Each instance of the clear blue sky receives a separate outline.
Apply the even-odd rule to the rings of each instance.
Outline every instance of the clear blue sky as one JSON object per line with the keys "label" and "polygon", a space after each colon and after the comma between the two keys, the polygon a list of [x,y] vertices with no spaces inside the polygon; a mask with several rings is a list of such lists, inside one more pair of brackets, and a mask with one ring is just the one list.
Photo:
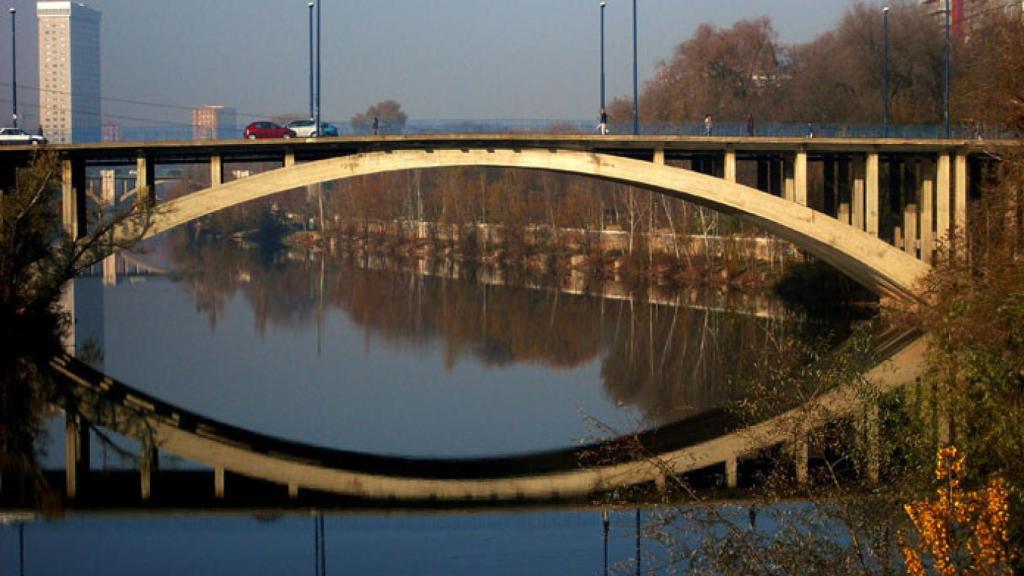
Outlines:
{"label": "clear blue sky", "polygon": [[[584,118],[596,115],[599,81],[599,0],[323,0],[323,105],[325,117],[344,120],[375,102],[389,98],[398,100],[413,118]],[[104,96],[190,107],[207,103],[230,105],[241,111],[268,115],[304,113],[308,105],[307,0],[95,0],[86,3],[102,11],[102,63]],[[641,83],[703,21],[727,27],[739,19],[765,15],[771,18],[782,42],[806,42],[837,23],[850,0],[639,0],[639,55]],[[631,1],[609,0],[606,15],[608,98],[631,94]],[[18,10],[19,84],[37,86],[37,22],[33,0],[12,0]],[[105,114],[151,119],[187,121],[187,112],[104,101]],[[8,25],[0,26],[0,82],[10,82],[10,33]],[[33,116],[38,94],[28,88],[18,91],[23,115]],[[9,110],[10,87],[0,87],[0,110]]]}

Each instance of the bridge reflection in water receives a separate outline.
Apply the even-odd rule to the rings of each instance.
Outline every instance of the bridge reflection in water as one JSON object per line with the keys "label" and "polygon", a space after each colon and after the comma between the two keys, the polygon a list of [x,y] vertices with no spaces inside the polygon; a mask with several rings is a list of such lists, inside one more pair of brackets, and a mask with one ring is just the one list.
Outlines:
{"label": "bridge reflection in water", "polygon": [[[613,438],[609,444],[499,458],[443,459],[390,457],[324,448],[270,437],[200,416],[133,389],[68,356],[55,357],[51,365],[69,390],[68,398],[66,483],[68,499],[76,499],[80,480],[87,477],[89,462],[87,428],[92,423],[138,439],[142,446],[137,497],[119,489],[106,496],[114,501],[90,499],[95,506],[119,506],[151,500],[157,482],[164,491],[159,502],[178,507],[191,501],[206,506],[230,502],[239,505],[277,493],[280,500],[302,505],[400,502],[413,506],[442,506],[584,499],[617,488],[653,482],[662,484],[668,475],[705,471],[724,475],[728,488],[737,486],[739,462],[777,444],[791,444],[798,455],[796,478],[807,480],[807,445],[793,434],[795,420],[804,431],[873,409],[862,405],[862,395],[851,385],[827,392],[809,403],[739,431],[724,413],[709,413],[640,434],[643,449],[612,458],[592,458],[591,454],[608,454],[602,449],[623,441]],[[883,361],[866,375],[880,393],[913,381],[921,372],[926,338],[904,333],[880,343]],[[170,482],[159,479],[157,449],[212,467],[213,473],[177,473],[191,476]]]}

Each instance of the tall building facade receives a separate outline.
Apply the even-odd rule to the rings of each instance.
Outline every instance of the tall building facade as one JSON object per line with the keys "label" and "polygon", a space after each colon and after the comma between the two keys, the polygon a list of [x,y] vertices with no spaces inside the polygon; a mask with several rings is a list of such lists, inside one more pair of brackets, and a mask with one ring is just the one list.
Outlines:
{"label": "tall building facade", "polygon": [[40,1],[36,4],[39,23],[39,42],[40,124],[44,134],[50,141],[56,143],[101,141],[102,134],[100,47],[100,12],[80,3],[68,1]]}
{"label": "tall building facade", "polygon": [[236,113],[234,109],[216,105],[208,105],[193,109],[193,138],[197,140],[220,139],[238,137],[236,125]]}

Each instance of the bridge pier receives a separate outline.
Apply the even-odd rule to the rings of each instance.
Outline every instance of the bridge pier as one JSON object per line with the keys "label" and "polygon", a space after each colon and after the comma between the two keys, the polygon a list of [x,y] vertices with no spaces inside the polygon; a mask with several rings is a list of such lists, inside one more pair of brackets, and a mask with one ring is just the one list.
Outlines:
{"label": "bridge pier", "polygon": [[801,206],[808,206],[808,167],[807,165],[808,159],[806,150],[803,149],[796,153],[794,164],[794,175],[795,185],[794,192],[795,196],[794,201]]}
{"label": "bridge pier", "polygon": [[211,187],[219,186],[223,184],[223,163],[221,155],[217,154],[213,154],[210,158],[210,165]]}
{"label": "bridge pier", "polygon": [[725,461],[725,468],[726,484],[728,488],[733,489],[737,487],[738,483],[738,460],[735,458],[730,458]]}
{"label": "bridge pier", "polygon": [[865,166],[865,230],[874,237],[879,237],[880,219],[879,165],[879,155],[875,151],[867,155]]}
{"label": "bridge pier", "polygon": [[953,223],[953,249],[958,256],[965,256],[967,245],[966,235],[967,213],[967,156],[961,152],[957,152],[955,156],[954,176]]}
{"label": "bridge pier", "polygon": [[159,453],[157,447],[147,440],[142,442],[140,457],[140,477],[141,499],[146,502],[151,499],[153,491],[154,482],[159,470]]}
{"label": "bridge pier", "polygon": [[89,424],[81,415],[70,411],[66,411],[65,444],[66,498],[73,501],[80,495],[80,490],[86,482],[90,467],[90,459],[91,455],[90,444]]}
{"label": "bridge pier", "polygon": [[736,182],[737,178],[737,165],[736,152],[730,149],[725,152],[724,161],[724,179],[731,182]]}
{"label": "bridge pier", "polygon": [[934,248],[934,231],[935,227],[934,216],[934,199],[935,163],[929,159],[922,161],[921,169],[922,177],[920,181],[919,195],[921,208],[920,213],[920,259],[931,265]]}
{"label": "bridge pier", "polygon": [[225,495],[225,470],[223,466],[219,466],[214,468],[214,495],[216,499],[223,499]]}
{"label": "bridge pier", "polygon": [[65,159],[61,161],[62,178],[61,182],[62,188],[62,221],[65,232],[72,238],[76,240],[83,237],[87,234],[87,218],[85,165],[83,161],[76,159]]}
{"label": "bridge pier", "polygon": [[144,154],[139,154],[136,159],[136,178],[137,200],[138,204],[142,206],[150,207],[155,204],[155,170],[151,158]]}
{"label": "bridge pier", "polygon": [[798,484],[802,486],[808,484],[809,480],[809,448],[807,436],[802,436],[794,441],[790,448],[794,463],[795,477]]}

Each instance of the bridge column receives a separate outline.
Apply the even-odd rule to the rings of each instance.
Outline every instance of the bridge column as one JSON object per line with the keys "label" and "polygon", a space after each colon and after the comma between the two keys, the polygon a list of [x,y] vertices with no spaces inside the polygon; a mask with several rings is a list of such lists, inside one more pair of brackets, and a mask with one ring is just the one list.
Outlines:
{"label": "bridge column", "polygon": [[806,150],[802,150],[796,153],[794,168],[795,190],[795,202],[803,206],[808,206],[808,185],[807,154]]}
{"label": "bridge column", "polygon": [[80,488],[86,481],[90,466],[90,440],[88,423],[82,416],[71,411],[66,411],[66,427],[65,444],[66,496],[68,500],[73,500],[78,497]]}
{"label": "bridge column", "polygon": [[934,247],[934,164],[929,160],[923,160],[921,169],[922,175],[919,189],[921,209],[920,214],[920,258],[928,264],[932,264],[932,255]]}
{"label": "bridge column", "polygon": [[801,485],[807,485],[809,478],[809,468],[808,464],[809,456],[809,451],[808,440],[806,436],[802,436],[793,442],[791,447],[791,451],[794,461],[796,482]]}
{"label": "bridge column", "polygon": [[866,163],[866,173],[865,177],[866,195],[865,201],[866,231],[873,236],[879,237],[880,205],[879,182],[879,157],[877,153],[868,153]]}
{"label": "bridge column", "polygon": [[225,469],[222,467],[215,467],[214,474],[214,494],[216,499],[223,499],[225,494]]}
{"label": "bridge column", "polygon": [[865,160],[861,158],[854,159],[853,174],[853,186],[851,194],[851,203],[852,225],[859,230],[865,230],[865,191],[866,171]]}
{"label": "bridge column", "polygon": [[154,481],[159,469],[159,455],[157,447],[150,441],[143,441],[141,449],[140,464],[141,498],[145,501],[149,500],[152,495]]}
{"label": "bridge column", "polygon": [[936,174],[936,229],[937,239],[948,244],[950,240],[951,204],[951,159],[949,153],[942,153],[938,156]]}
{"label": "bridge column", "polygon": [[757,188],[764,192],[771,192],[771,187],[769,177],[769,161],[761,158],[758,158],[756,162],[757,168]]}
{"label": "bridge column", "polygon": [[728,150],[725,152],[724,163],[724,179],[730,182],[736,182],[737,174],[737,165],[736,152],[733,150]]}
{"label": "bridge column", "polygon": [[823,160],[823,174],[824,186],[822,202],[822,211],[827,215],[837,217],[837,205],[839,196],[837,192],[838,186],[836,165],[837,165],[836,155],[826,154]]}
{"label": "bridge column", "polygon": [[294,500],[298,498],[299,491],[299,487],[297,483],[288,483],[288,495],[289,499]]}
{"label": "bridge column", "polygon": [[665,165],[665,153],[664,148],[656,148],[653,153],[653,163],[657,165]]}
{"label": "bridge column", "polygon": [[140,154],[136,160],[136,179],[137,199],[138,205],[150,207],[154,205],[155,201],[155,173],[151,159],[143,154]]}
{"label": "bridge column", "polygon": [[62,173],[62,221],[65,232],[74,239],[83,238],[87,233],[87,218],[85,165],[83,161],[76,159],[65,159],[61,161]]}
{"label": "bridge column", "polygon": [[223,182],[223,161],[221,155],[215,154],[211,155],[210,162],[211,188],[212,187],[220,186]]}
{"label": "bridge column", "polygon": [[738,460],[735,458],[726,459],[725,465],[726,477],[726,484],[728,488],[736,488],[738,484]]}
{"label": "bridge column", "polygon": [[287,151],[284,156],[284,167],[289,167],[295,165],[295,155],[293,151]]}
{"label": "bridge column", "polygon": [[841,221],[847,224],[852,224],[851,217],[851,204],[852,200],[851,195],[851,159],[847,156],[838,157],[837,164],[837,169],[838,173],[836,190],[835,195],[837,206],[837,215]]}
{"label": "bridge column", "polygon": [[967,221],[967,191],[968,187],[967,158],[966,153],[958,152],[955,157],[954,176],[954,245],[956,253],[961,256],[966,255],[967,241],[966,229]]}
{"label": "bridge column", "polygon": [[787,157],[782,160],[783,186],[783,197],[790,202],[795,202],[796,198],[794,172],[794,161]]}
{"label": "bridge column", "polygon": [[911,256],[917,257],[917,232],[918,206],[915,204],[907,204],[904,209],[903,220],[904,251]]}

